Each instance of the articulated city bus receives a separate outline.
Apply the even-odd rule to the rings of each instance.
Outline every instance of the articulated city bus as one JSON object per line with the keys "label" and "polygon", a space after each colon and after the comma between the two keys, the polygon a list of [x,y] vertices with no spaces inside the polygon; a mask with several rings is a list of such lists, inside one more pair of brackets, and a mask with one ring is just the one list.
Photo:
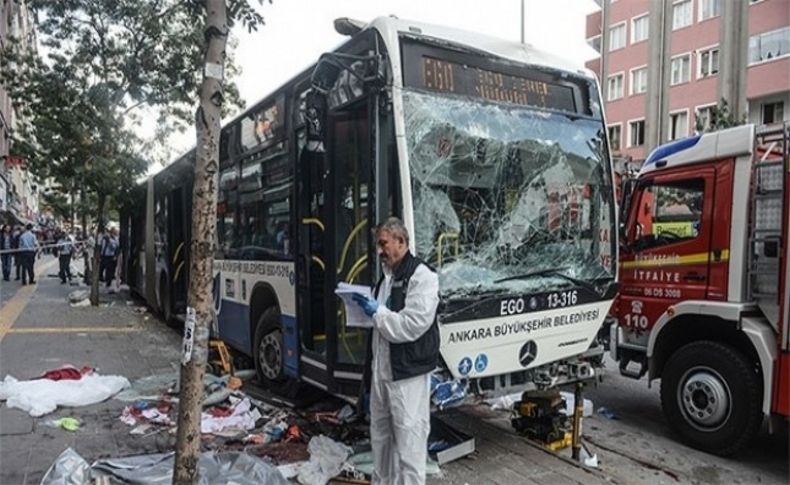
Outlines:
{"label": "articulated city bus", "polygon": [[[593,343],[616,293],[616,225],[612,172],[598,85],[592,74],[529,46],[471,33],[391,18],[379,18],[367,25],[341,19],[335,25],[351,39],[225,126],[221,133],[214,291],[217,319],[214,335],[253,359],[263,383],[278,389],[300,380],[348,398],[357,397],[366,353],[366,331],[346,326],[343,304],[333,293],[339,281],[372,286],[380,276],[372,232],[375,223],[394,215],[402,218],[411,234],[410,249],[439,272],[441,300],[439,314],[443,376],[474,383],[476,391],[490,393],[570,382],[591,372],[583,357]],[[139,203],[124,220],[129,284],[169,321],[186,311],[194,151],[151,178],[140,190]]]}

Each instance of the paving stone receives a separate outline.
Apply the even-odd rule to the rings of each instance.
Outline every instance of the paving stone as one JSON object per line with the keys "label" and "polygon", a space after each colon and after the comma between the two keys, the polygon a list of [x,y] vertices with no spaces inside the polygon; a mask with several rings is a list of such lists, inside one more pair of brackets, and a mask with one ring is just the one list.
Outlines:
{"label": "paving stone", "polygon": [[0,436],[8,436],[29,434],[33,432],[33,419],[25,412],[18,409],[9,408],[5,405],[0,408]]}

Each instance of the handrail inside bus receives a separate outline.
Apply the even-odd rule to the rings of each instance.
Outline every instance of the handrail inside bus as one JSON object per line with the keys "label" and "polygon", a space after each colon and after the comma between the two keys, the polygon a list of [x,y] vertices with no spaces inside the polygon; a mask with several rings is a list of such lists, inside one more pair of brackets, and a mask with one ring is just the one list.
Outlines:
{"label": "handrail inside bus", "polygon": [[182,241],[177,247],[175,253],[173,257],[172,264],[175,264],[178,258],[180,251],[183,249],[184,245],[184,241]]}
{"label": "handrail inside bus", "polygon": [[323,231],[325,231],[325,227],[323,223],[317,218],[302,218],[302,223],[307,225],[312,224],[316,225]]}
{"label": "handrail inside bus", "polygon": [[311,260],[315,262],[321,269],[325,271],[325,264],[322,260],[322,259],[317,256],[313,255],[311,255]]}
{"label": "handrail inside bus", "polygon": [[182,261],[178,266],[175,272],[173,279],[173,283],[175,283],[177,281],[181,271],[184,265],[184,261]]}
{"label": "handrail inside bus", "polygon": [[347,275],[346,280],[348,283],[352,283],[365,267],[367,263],[367,255],[363,255],[356,261],[349,271]]}
{"label": "handrail inside bus", "polygon": [[358,223],[352,230],[349,234],[346,240],[342,251],[340,261],[337,270],[338,275],[342,274],[343,269],[345,264],[346,257],[352,241],[361,230],[368,222],[367,217]]}
{"label": "handrail inside bus", "polygon": [[460,234],[453,232],[446,232],[439,235],[437,239],[437,268],[441,267],[443,263],[443,243],[442,245],[444,239],[454,239],[454,250],[455,248],[454,256],[457,257],[459,253],[459,242]]}

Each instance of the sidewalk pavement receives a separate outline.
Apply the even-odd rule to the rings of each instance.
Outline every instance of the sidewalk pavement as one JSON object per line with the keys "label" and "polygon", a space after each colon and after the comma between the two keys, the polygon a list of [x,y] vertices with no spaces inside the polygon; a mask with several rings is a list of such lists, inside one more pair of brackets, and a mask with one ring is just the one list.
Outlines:
{"label": "sidewalk pavement", "polygon": [[[11,375],[18,379],[38,378],[44,371],[67,364],[96,366],[102,375],[122,375],[133,381],[138,378],[177,371],[181,340],[178,334],[149,313],[140,314],[126,302],[131,299],[126,291],[111,296],[102,288],[102,307],[70,307],[66,298],[76,287],[60,284],[52,267],[46,267],[38,277],[38,284],[20,289],[0,310],[0,378]],[[0,403],[0,485],[38,484],[46,471],[63,450],[71,446],[90,463],[96,459],[171,451],[176,437],[163,432],[149,436],[129,435],[130,428],[118,419],[126,403],[110,399],[100,404],[77,408],[62,408],[40,418],[31,418],[25,413]],[[444,416],[445,420],[476,438],[476,454],[441,467],[444,476],[427,480],[432,484],[472,483],[477,484],[592,484],[613,482],[599,471],[586,470],[527,442],[512,431],[507,414],[472,407],[452,411]],[[50,421],[67,415],[82,421],[82,427],[74,433],[46,425]],[[16,316],[9,309],[20,309]]]}
{"label": "sidewalk pavement", "polygon": [[[102,307],[71,307],[67,301],[67,295],[78,287],[61,284],[56,275],[57,266],[43,268],[37,277],[38,285],[20,288],[0,311],[0,378],[11,375],[20,380],[38,377],[47,370],[70,364],[80,367],[87,365],[97,368],[102,375],[123,375],[131,381],[146,376],[177,371],[180,336],[148,313],[140,314],[126,303],[129,298],[127,291],[111,296],[101,289]],[[128,427],[117,419],[126,403],[110,400],[100,404],[78,408],[62,408],[40,418],[32,418],[20,410],[7,408],[3,402],[0,408],[0,483],[7,485],[37,484],[58,455],[70,445],[89,461],[99,458],[170,451],[175,437],[161,434],[147,437],[130,436]],[[65,416],[77,417],[83,426],[74,433],[48,426],[47,422]],[[9,322],[6,308],[20,306],[22,310],[14,321]]]}

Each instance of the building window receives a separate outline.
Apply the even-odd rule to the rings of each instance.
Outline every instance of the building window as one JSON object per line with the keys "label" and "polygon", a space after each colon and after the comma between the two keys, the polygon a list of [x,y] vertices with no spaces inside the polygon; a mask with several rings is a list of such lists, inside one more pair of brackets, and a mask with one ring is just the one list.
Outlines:
{"label": "building window", "polygon": [[684,83],[690,81],[690,55],[686,55],[671,59],[671,84],[674,85]]}
{"label": "building window", "polygon": [[608,127],[608,131],[610,147],[613,152],[619,151],[621,148],[621,135],[622,127],[619,123],[618,125],[613,125]]}
{"label": "building window", "polygon": [[617,74],[619,75],[610,76],[608,79],[608,85],[607,100],[610,101],[623,97],[623,74]]}
{"label": "building window", "polygon": [[721,15],[721,0],[700,0],[699,9],[699,21],[701,21]]}
{"label": "building window", "polygon": [[714,110],[716,106],[712,105],[710,106],[702,107],[698,107],[695,112],[696,122],[696,127],[699,132],[703,132],[709,130],[710,127],[715,124],[715,114]]}
{"label": "building window", "polygon": [[766,103],[762,105],[762,123],[765,124],[778,123],[783,121],[784,115],[784,104],[781,100],[780,102]]}
{"label": "building window", "polygon": [[790,27],[785,27],[778,30],[763,33],[750,37],[749,42],[749,63],[752,64],[789,55],[790,53]]}
{"label": "building window", "polygon": [[703,78],[717,74],[719,71],[719,50],[718,46],[713,48],[705,49],[698,52],[698,78]]}
{"label": "building window", "polygon": [[670,113],[669,139],[674,140],[688,136],[688,111],[681,111],[683,112]]}
{"label": "building window", "polygon": [[601,36],[599,35],[594,37],[587,39],[587,43],[594,49],[599,53],[601,52]]}
{"label": "building window", "polygon": [[692,11],[692,0],[684,0],[673,4],[673,31],[691,25],[693,20]]}
{"label": "building window", "polygon": [[648,38],[649,24],[649,20],[648,15],[644,15],[637,18],[632,19],[631,38],[631,43],[634,43],[646,40]]}
{"label": "building window", "polygon": [[645,93],[647,89],[647,67],[642,67],[631,71],[630,88],[630,95]]}
{"label": "building window", "polygon": [[621,23],[621,24],[611,27],[609,33],[610,34],[609,41],[609,51],[611,51],[623,48],[626,44],[626,27],[625,23]]}
{"label": "building window", "polygon": [[640,146],[644,145],[645,139],[645,120],[640,120],[638,121],[629,121],[629,147]]}

